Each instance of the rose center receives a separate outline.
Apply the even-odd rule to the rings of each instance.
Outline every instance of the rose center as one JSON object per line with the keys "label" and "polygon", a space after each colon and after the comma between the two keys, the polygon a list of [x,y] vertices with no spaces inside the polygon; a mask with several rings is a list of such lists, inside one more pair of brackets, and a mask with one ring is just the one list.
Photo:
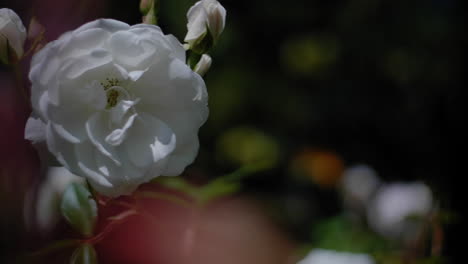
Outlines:
{"label": "rose center", "polygon": [[107,103],[106,108],[111,108],[117,105],[118,100],[120,96],[120,94],[118,90],[114,89],[109,89],[106,91],[107,97]]}
{"label": "rose center", "polygon": [[118,86],[120,85],[120,81],[118,79],[114,78],[106,78],[106,80],[105,81],[100,83],[106,93],[107,98],[107,102],[106,109],[109,109],[117,105],[122,96],[123,95],[124,95],[128,97],[128,93],[122,86]]}

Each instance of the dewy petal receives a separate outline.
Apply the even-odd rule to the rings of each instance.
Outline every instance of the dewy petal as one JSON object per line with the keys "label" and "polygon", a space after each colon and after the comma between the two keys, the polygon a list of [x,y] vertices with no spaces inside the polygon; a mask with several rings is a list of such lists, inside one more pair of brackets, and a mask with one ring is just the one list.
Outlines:
{"label": "dewy petal", "polygon": [[172,130],[164,123],[160,120],[146,113],[141,113],[130,131],[130,134],[124,144],[124,146],[127,151],[129,160],[137,167],[148,167],[167,157],[174,149],[176,145],[176,137]]}

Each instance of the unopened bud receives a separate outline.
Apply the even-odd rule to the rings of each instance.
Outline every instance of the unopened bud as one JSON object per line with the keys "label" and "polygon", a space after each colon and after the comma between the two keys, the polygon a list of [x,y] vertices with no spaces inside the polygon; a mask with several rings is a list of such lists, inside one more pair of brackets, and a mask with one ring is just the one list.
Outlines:
{"label": "unopened bud", "polygon": [[42,36],[45,32],[45,29],[43,25],[39,23],[39,21],[34,17],[33,17],[30,22],[28,29],[28,33],[27,35],[28,39],[33,40],[35,40],[42,37],[41,34]]}
{"label": "unopened bud", "polygon": [[10,63],[12,57],[16,59],[20,58],[23,54],[24,50],[23,48],[27,33],[25,28],[21,20],[18,16],[13,10],[6,8],[2,8],[0,11],[0,61],[6,64]]}
{"label": "unopened bud", "polygon": [[141,0],[140,5],[140,11],[142,14],[146,14],[151,10],[154,0]]}
{"label": "unopened bud", "polygon": [[194,72],[198,73],[200,76],[204,76],[209,69],[210,69],[212,62],[212,61],[211,57],[207,54],[203,54],[200,59],[198,63],[196,65],[194,69]]}
{"label": "unopened bud", "polygon": [[187,27],[188,31],[184,40],[190,45],[191,49],[198,53],[204,53],[217,41],[225,26],[226,10],[217,0],[201,0],[190,8],[187,14],[188,22]]}
{"label": "unopened bud", "polygon": [[157,22],[157,21],[156,17],[152,14],[148,14],[148,15],[142,17],[142,23],[145,24],[155,25]]}

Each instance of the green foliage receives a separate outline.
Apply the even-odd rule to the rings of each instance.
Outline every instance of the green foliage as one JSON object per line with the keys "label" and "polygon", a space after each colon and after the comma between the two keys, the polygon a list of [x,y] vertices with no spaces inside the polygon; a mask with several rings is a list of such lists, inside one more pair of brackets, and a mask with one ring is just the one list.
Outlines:
{"label": "green foliage", "polygon": [[280,150],[278,145],[274,138],[252,127],[237,127],[227,131],[219,138],[216,144],[216,150],[217,156],[232,164],[239,166],[255,166],[267,169],[275,167],[279,161],[280,155]]}
{"label": "green foliage", "polygon": [[97,264],[97,255],[95,250],[93,246],[89,244],[84,244],[75,250],[71,257],[70,264]]}
{"label": "green foliage", "polygon": [[88,189],[82,185],[77,183],[71,183],[68,187],[64,193],[62,199],[60,208],[63,216],[72,227],[83,235],[87,237],[91,236],[93,233],[97,218],[97,205],[91,194]]}
{"label": "green foliage", "polygon": [[314,228],[313,233],[315,240],[314,247],[334,250],[359,253],[375,253],[390,250],[391,246],[388,241],[384,240],[384,239],[361,226],[354,224],[344,217],[342,216],[338,216],[326,220],[318,224]]}
{"label": "green foliage", "polygon": [[206,53],[208,53],[214,45],[215,44],[215,40],[214,40],[210,31],[208,27],[207,26],[206,32],[199,37],[196,41],[190,44],[190,49],[194,52],[200,55]]}
{"label": "green foliage", "polygon": [[[195,200],[196,203],[202,205],[217,198],[232,194],[238,191],[241,187],[240,180],[258,171],[263,169],[263,167],[249,166],[245,166],[231,173],[220,177],[202,186],[197,186],[188,182],[181,177],[159,177],[153,180],[152,182],[188,195]],[[154,196],[154,198],[161,198],[178,203],[182,202],[178,198],[158,193],[145,192],[142,194],[148,197]]]}

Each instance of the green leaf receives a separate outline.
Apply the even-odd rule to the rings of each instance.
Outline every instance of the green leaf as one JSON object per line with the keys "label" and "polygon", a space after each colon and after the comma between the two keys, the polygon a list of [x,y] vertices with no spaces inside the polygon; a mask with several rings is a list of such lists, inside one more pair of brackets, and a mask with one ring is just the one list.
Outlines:
{"label": "green leaf", "polygon": [[320,248],[328,249],[332,250],[359,253],[368,253],[385,252],[391,249],[391,244],[387,241],[369,230],[350,221],[345,216],[337,216],[325,220],[322,222],[315,225],[313,234],[314,238],[314,246]]}
{"label": "green leaf", "polygon": [[239,182],[234,182],[223,178],[219,178],[211,182],[199,189],[196,195],[200,203],[203,204],[217,198],[225,196],[232,194],[236,192],[240,189],[241,185]]}
{"label": "green leaf", "polygon": [[38,250],[18,257],[14,263],[34,263],[39,262],[44,258],[49,256],[50,254],[59,252],[70,247],[74,247],[80,244],[79,240],[65,239],[67,240],[62,240],[53,242],[42,248]]}
{"label": "green leaf", "polygon": [[97,255],[95,250],[93,246],[89,244],[84,244],[75,250],[71,257],[70,264],[97,264]]}
{"label": "green leaf", "polygon": [[68,187],[64,193],[62,198],[61,205],[61,212],[64,217],[72,227],[83,235],[87,237],[91,236],[93,233],[97,218],[97,205],[91,194],[88,189],[82,185],[77,183],[71,183]]}
{"label": "green leaf", "polygon": [[181,177],[158,177],[154,179],[151,182],[156,183],[168,188],[180,191],[181,192],[191,195],[196,191],[196,187],[191,184],[187,182]]}

